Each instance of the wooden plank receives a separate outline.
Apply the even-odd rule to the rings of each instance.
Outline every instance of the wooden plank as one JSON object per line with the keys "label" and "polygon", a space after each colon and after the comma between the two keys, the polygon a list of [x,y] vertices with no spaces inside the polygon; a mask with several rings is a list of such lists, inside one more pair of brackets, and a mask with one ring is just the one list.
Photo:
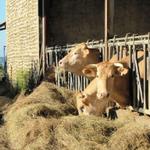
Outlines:
{"label": "wooden plank", "polygon": [[113,32],[114,30],[114,0],[109,0],[109,34],[112,35],[115,33]]}
{"label": "wooden plank", "polygon": [[147,73],[148,87],[148,108],[150,111],[150,33],[148,33],[148,51],[147,64]]}
{"label": "wooden plank", "polygon": [[45,30],[46,32],[45,27],[46,22],[45,15],[45,0],[42,0],[42,61],[43,59],[42,64],[42,68],[43,76],[45,76],[45,52],[46,38],[45,33],[46,35]]}
{"label": "wooden plank", "polygon": [[107,44],[108,38],[108,0],[105,0],[104,9],[105,7],[104,20],[104,37],[105,51],[105,60],[108,60],[108,42]]}

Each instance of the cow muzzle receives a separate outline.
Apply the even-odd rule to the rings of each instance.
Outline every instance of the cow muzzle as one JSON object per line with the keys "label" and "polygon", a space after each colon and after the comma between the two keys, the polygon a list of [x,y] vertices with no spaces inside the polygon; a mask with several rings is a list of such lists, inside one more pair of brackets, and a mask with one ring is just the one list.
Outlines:
{"label": "cow muzzle", "polygon": [[64,63],[61,59],[59,62],[59,67],[64,67]]}

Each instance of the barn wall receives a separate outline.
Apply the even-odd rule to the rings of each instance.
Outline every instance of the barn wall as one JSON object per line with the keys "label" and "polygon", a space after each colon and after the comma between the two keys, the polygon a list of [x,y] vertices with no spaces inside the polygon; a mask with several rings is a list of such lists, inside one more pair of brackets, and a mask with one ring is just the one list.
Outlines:
{"label": "barn wall", "polygon": [[38,1],[36,0],[7,0],[7,51],[8,74],[10,79],[15,83],[18,78],[24,78],[22,79],[18,79],[20,80],[24,80],[25,76],[30,69],[35,67],[38,68],[39,56],[39,37],[38,8]]}
{"label": "barn wall", "polygon": [[63,45],[67,43],[73,43],[82,41],[86,41],[89,39],[99,39],[103,37],[103,25],[104,27],[103,18],[103,9],[104,5],[103,0],[50,0],[52,1],[47,0],[47,29],[47,41],[48,45],[54,45],[58,44],[59,45]]}
{"label": "barn wall", "polygon": [[124,35],[127,33],[133,33],[144,34],[150,31],[150,0],[115,0],[115,9],[114,26],[114,34],[116,34],[120,36]]}
{"label": "barn wall", "polygon": [[[86,41],[89,39],[102,39],[104,34],[104,20],[103,22],[104,16],[104,0],[50,0],[52,1],[47,0],[47,46],[54,45],[63,45],[67,43],[73,43],[77,42]],[[110,37],[116,34],[119,36],[125,36],[126,33],[135,33],[144,34],[150,31],[150,0],[114,0],[114,14],[113,29],[111,29],[111,33]]]}

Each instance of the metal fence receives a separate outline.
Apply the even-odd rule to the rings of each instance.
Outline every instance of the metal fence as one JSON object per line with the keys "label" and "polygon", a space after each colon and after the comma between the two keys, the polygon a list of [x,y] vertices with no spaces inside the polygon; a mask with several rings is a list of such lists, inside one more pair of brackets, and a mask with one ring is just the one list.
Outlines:
{"label": "metal fence", "polygon": [[[96,41],[88,41],[87,43],[88,47],[93,48],[98,48],[101,53],[103,54],[103,58],[106,58],[104,54],[108,54],[107,55],[108,60],[112,58],[112,56],[116,54],[118,58],[118,60],[122,58],[125,55],[129,55],[129,67],[131,68],[132,72],[132,80],[131,80],[133,88],[133,107],[139,111],[143,113],[150,114],[150,35],[149,33],[145,35],[137,35],[133,34],[133,35],[126,34],[126,36],[121,38],[117,38],[115,35],[114,38],[108,40],[108,52],[106,53],[105,50],[105,45],[103,41],[104,40]],[[63,78],[59,73],[57,74],[56,75],[56,84],[59,86],[65,86],[70,89],[73,90],[80,91],[78,90],[83,90],[89,83],[88,79],[84,78],[86,77],[77,76],[69,72],[67,74],[63,74]],[[76,45],[74,43],[73,45],[59,46],[52,47],[48,47],[46,51],[46,64],[47,66],[54,65],[57,69],[58,62],[67,52],[67,50]],[[140,50],[144,51],[144,69],[143,67],[144,73],[144,77],[142,80],[140,77],[138,62],[137,55],[137,51]]]}

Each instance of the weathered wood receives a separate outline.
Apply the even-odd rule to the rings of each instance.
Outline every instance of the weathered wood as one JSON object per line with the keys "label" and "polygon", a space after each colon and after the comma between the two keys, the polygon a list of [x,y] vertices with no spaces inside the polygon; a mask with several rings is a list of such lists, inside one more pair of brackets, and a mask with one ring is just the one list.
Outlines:
{"label": "weathered wood", "polygon": [[109,19],[108,14],[108,0],[105,0],[105,5],[104,6],[105,10],[104,17],[104,24],[105,22],[104,29],[104,36],[105,50],[105,60],[108,60],[108,42],[107,44],[108,38],[108,17]]}

